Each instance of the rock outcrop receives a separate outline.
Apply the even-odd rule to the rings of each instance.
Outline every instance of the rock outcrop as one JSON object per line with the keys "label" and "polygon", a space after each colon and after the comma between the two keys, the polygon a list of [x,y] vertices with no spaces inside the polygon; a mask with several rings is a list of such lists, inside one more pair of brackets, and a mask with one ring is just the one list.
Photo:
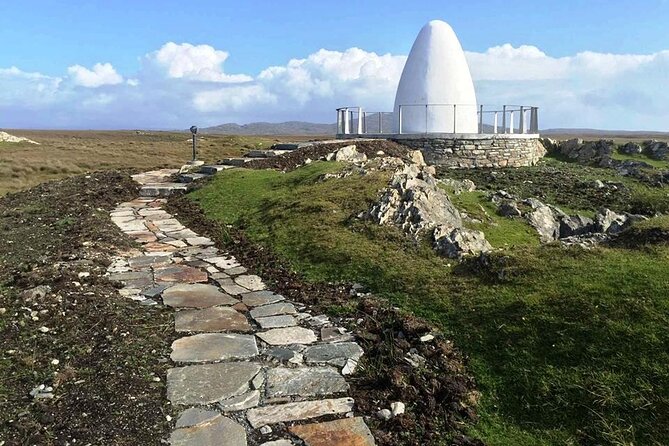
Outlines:
{"label": "rock outcrop", "polygon": [[421,163],[422,157],[419,152],[408,158],[420,162],[406,164],[394,174],[388,188],[384,190],[380,199],[367,213],[368,218],[380,224],[392,224],[402,228],[404,232],[417,239],[428,237],[432,240],[434,248],[441,254],[453,258],[488,251],[492,249],[482,232],[464,228],[462,217],[447,195],[438,185],[439,180],[434,177],[434,169]]}
{"label": "rock outcrop", "polygon": [[3,131],[0,131],[0,142],[18,143],[22,142],[26,142],[32,144],[39,144],[39,143],[24,137],[19,137],[15,136]]}

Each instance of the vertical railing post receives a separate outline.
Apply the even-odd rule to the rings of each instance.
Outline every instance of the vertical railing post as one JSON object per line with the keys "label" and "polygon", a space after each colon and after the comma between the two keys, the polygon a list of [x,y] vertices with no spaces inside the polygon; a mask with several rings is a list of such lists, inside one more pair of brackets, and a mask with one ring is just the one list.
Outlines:
{"label": "vertical railing post", "polygon": [[519,132],[520,134],[524,134],[525,132],[525,111],[523,106],[520,106],[520,111],[519,128]]}
{"label": "vertical railing post", "polygon": [[428,132],[428,104],[425,104],[425,134],[429,133]]}
{"label": "vertical railing post", "polygon": [[341,134],[342,133],[341,124],[341,113],[340,109],[338,109],[336,110],[337,114],[337,134]]}
{"label": "vertical railing post", "polygon": [[530,132],[534,134],[539,132],[538,129],[538,109],[537,107],[533,107],[531,108],[530,121]]}
{"label": "vertical railing post", "polygon": [[503,134],[507,133],[506,118],[506,104],[505,106],[504,104],[502,113],[503,113],[502,120]]}
{"label": "vertical railing post", "polygon": [[360,107],[358,107],[358,111],[357,128],[357,134],[362,134],[363,127],[362,123],[363,119],[363,115],[362,108]]}
{"label": "vertical railing post", "polygon": [[479,133],[482,134],[483,132],[483,105],[481,104],[479,108],[480,108],[479,113]]}
{"label": "vertical railing post", "polygon": [[402,134],[402,105],[399,105],[398,110],[398,134]]}
{"label": "vertical railing post", "polygon": [[512,134],[514,133],[514,110],[511,110],[509,114],[509,133]]}
{"label": "vertical railing post", "polygon": [[367,133],[367,116],[366,112],[362,112],[363,118],[362,129],[363,133]]}
{"label": "vertical railing post", "polygon": [[456,128],[457,120],[456,121],[457,115],[457,104],[453,104],[453,131],[454,135],[456,132]]}
{"label": "vertical railing post", "polygon": [[343,108],[342,110],[343,124],[343,133],[345,134],[349,134],[349,117],[348,108]]}
{"label": "vertical railing post", "polygon": [[498,113],[496,110],[494,113],[493,132],[495,134],[499,133],[498,132]]}
{"label": "vertical railing post", "polygon": [[379,112],[379,127],[378,125],[379,130],[379,134],[382,134],[383,132],[383,128],[382,124],[383,118],[383,112]]}

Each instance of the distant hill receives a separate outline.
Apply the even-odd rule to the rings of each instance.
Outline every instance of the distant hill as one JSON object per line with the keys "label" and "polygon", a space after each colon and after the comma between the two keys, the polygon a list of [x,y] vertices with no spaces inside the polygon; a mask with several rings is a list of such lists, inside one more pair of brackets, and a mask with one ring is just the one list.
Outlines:
{"label": "distant hill", "polygon": [[247,135],[334,135],[336,132],[336,124],[324,124],[296,121],[290,121],[279,123],[257,122],[246,124],[227,123],[211,127],[200,129],[201,133],[218,134]]}
{"label": "distant hill", "polygon": [[564,136],[595,137],[606,138],[604,137],[615,138],[665,138],[669,137],[669,132],[649,131],[637,131],[615,130],[604,130],[584,128],[557,128],[553,129],[545,129],[540,131],[541,134],[547,136],[555,136],[559,137]]}

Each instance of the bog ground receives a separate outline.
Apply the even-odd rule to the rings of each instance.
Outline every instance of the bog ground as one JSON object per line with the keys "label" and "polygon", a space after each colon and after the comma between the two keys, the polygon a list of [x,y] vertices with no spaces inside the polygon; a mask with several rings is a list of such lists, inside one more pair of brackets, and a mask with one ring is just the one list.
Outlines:
{"label": "bog ground", "polygon": [[[436,171],[439,179],[473,180],[477,190],[461,191],[446,181],[441,185],[457,208],[468,214],[467,226],[483,232],[495,251],[457,261],[438,256],[427,241],[409,239],[398,227],[379,225],[362,217],[391,178],[389,170],[352,168],[347,163],[321,160],[331,149],[315,149],[220,172],[188,194],[159,204],[182,224],[210,240],[298,308],[304,306],[348,329],[365,352],[357,372],[348,381],[357,416],[365,420],[379,445],[487,444],[492,445],[659,445],[669,443],[669,220],[669,188],[660,180],[668,163],[634,154],[633,160],[647,162],[642,175],[624,176],[616,169],[577,164],[555,154],[534,167],[504,170]],[[177,338],[172,311],[161,305],[142,305],[121,295],[104,274],[117,251],[140,248],[108,218],[117,205],[134,200],[140,192],[123,167],[135,171],[180,166],[189,156],[188,134],[120,132],[20,132],[42,145],[3,145],[0,214],[0,444],[142,444],[158,444],[169,436],[181,411],[169,404],[165,385],[172,342]],[[560,207],[564,212],[593,216],[602,208],[647,216],[604,244],[593,248],[540,243],[538,232],[523,219],[500,216],[490,196],[500,190]],[[204,136],[201,156],[209,161],[273,143],[274,138]],[[376,414],[393,401],[406,402],[406,414],[385,421]],[[29,393],[41,384],[52,389],[54,398],[37,398]],[[198,258],[183,259],[184,265],[205,269],[213,266]],[[393,144],[382,146],[386,154],[403,156]],[[254,445],[271,438],[252,433],[248,440]],[[380,148],[360,145],[371,159]],[[419,340],[427,334],[436,335],[435,344]],[[58,177],[68,178],[29,188],[35,184]],[[117,218],[124,218],[128,209],[116,209]],[[425,358],[415,366],[405,358]]]}

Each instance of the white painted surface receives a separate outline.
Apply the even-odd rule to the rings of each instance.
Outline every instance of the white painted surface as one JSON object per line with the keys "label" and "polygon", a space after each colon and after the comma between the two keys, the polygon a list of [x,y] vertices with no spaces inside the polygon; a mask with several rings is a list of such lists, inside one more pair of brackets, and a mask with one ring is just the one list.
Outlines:
{"label": "white painted surface", "polygon": [[[396,94],[394,110],[395,131],[399,133],[400,105],[402,105],[401,118],[402,133],[440,132],[445,133],[478,133],[476,96],[470,72],[461,46],[452,28],[445,22],[435,19],[424,26],[415,40],[403,71]],[[455,104],[455,121],[453,104]]]}

